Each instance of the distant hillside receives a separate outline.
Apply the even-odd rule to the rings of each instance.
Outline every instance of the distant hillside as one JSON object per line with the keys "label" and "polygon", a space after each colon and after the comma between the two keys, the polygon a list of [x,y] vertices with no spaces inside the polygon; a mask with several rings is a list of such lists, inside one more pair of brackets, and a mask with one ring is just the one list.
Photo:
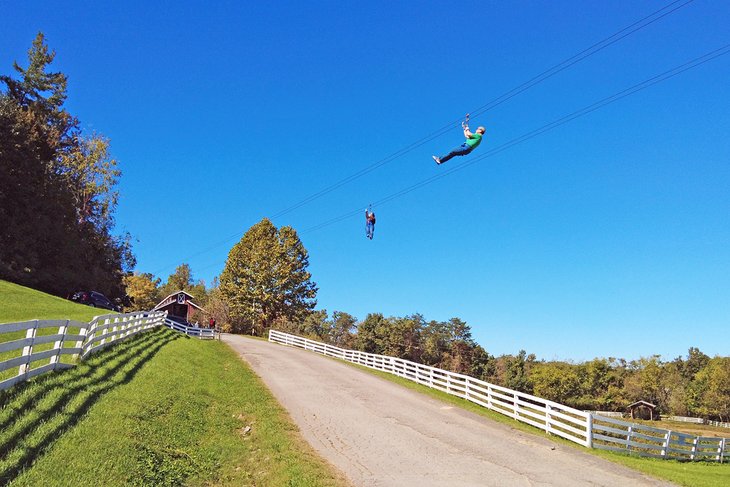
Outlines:
{"label": "distant hillside", "polygon": [[70,301],[6,281],[0,280],[0,323],[23,321],[35,319],[71,319],[81,321],[88,321],[97,315],[108,313],[108,311],[74,303]]}

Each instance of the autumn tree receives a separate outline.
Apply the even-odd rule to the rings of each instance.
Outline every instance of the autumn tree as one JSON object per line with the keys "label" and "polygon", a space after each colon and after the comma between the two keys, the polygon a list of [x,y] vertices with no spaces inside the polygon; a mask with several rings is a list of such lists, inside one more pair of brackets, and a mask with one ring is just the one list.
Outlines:
{"label": "autumn tree", "polygon": [[229,307],[230,315],[236,331],[250,333],[260,333],[278,320],[300,321],[316,306],[317,288],[308,271],[308,254],[295,230],[287,225],[278,229],[265,217],[245,233],[243,237],[230,251],[223,271],[220,278],[220,289]]}
{"label": "autumn tree", "polygon": [[730,421],[730,357],[720,357],[719,356],[708,360],[707,364],[704,368],[697,372],[696,378],[701,399],[699,408],[701,415],[711,418],[716,418],[724,422]]}
{"label": "autumn tree", "polygon": [[161,280],[148,273],[136,273],[124,277],[124,281],[126,292],[132,303],[127,311],[147,311],[153,309],[160,299],[159,291],[159,287]]}

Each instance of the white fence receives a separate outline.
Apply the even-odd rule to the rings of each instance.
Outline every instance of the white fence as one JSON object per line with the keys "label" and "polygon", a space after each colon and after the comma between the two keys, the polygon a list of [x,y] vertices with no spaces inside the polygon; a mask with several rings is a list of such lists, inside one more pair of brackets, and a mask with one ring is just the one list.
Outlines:
{"label": "white fence", "polygon": [[726,422],[722,422],[709,420],[702,418],[691,417],[675,416],[671,416],[664,418],[671,421],[683,422],[687,422],[700,424],[704,424],[716,427],[730,428],[730,423]]}
{"label": "white fence", "polygon": [[633,453],[643,456],[666,459],[687,460],[714,460],[722,463],[728,455],[727,449],[730,445],[730,439],[711,437],[703,437],[626,422],[606,417],[595,417],[593,424],[593,447],[606,450]]}
{"label": "white fence", "polygon": [[215,339],[215,329],[207,328],[193,327],[189,327],[168,318],[166,318],[164,324],[168,327],[174,330],[185,334],[189,336],[197,337],[203,339]]}
{"label": "white fence", "polygon": [[[136,312],[124,314],[114,314],[95,317],[91,322],[86,323],[69,320],[35,320],[16,323],[0,324],[0,374],[17,367],[17,373],[0,381],[0,390],[7,389],[20,382],[46,372],[73,367],[74,362],[62,362],[64,356],[85,358],[90,354],[142,331],[164,324],[166,312]],[[11,333],[22,335],[24,331],[25,337],[16,339],[11,335],[8,341],[3,340]],[[56,333],[46,334],[44,330],[57,329]]]}
{"label": "white fence", "polygon": [[620,418],[624,417],[622,412],[608,411],[586,411],[596,416],[596,415],[601,416],[603,416],[615,418]]}
{"label": "white fence", "polygon": [[681,422],[700,424],[705,424],[706,420],[702,418],[691,417],[677,416],[662,416],[662,419],[670,421]]}
{"label": "white fence", "polygon": [[465,399],[553,434],[590,448],[597,448],[668,459],[693,460],[713,460],[721,462],[727,457],[730,439],[702,437],[642,426],[574,409],[554,402],[485,382],[471,377],[397,358],[340,348],[270,329],[269,341],[300,348],[394,374]]}

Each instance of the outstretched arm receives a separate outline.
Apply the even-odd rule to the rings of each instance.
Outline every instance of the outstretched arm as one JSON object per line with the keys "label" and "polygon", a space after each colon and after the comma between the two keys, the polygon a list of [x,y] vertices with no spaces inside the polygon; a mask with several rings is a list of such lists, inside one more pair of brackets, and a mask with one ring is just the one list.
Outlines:
{"label": "outstretched arm", "polygon": [[466,139],[472,138],[473,133],[470,131],[468,126],[465,126],[464,129],[464,135]]}

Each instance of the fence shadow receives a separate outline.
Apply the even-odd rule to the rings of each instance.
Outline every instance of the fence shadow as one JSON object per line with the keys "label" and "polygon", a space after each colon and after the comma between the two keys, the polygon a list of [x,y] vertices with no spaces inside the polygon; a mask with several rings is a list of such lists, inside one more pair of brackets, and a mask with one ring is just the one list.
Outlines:
{"label": "fence shadow", "polygon": [[98,353],[71,369],[42,376],[5,392],[0,399],[0,485],[6,485],[52,447],[54,443],[79,422],[94,404],[106,394],[115,388],[131,381],[142,366],[154,357],[157,352],[169,342],[181,338],[179,334],[164,328],[159,328],[138,335]]}

